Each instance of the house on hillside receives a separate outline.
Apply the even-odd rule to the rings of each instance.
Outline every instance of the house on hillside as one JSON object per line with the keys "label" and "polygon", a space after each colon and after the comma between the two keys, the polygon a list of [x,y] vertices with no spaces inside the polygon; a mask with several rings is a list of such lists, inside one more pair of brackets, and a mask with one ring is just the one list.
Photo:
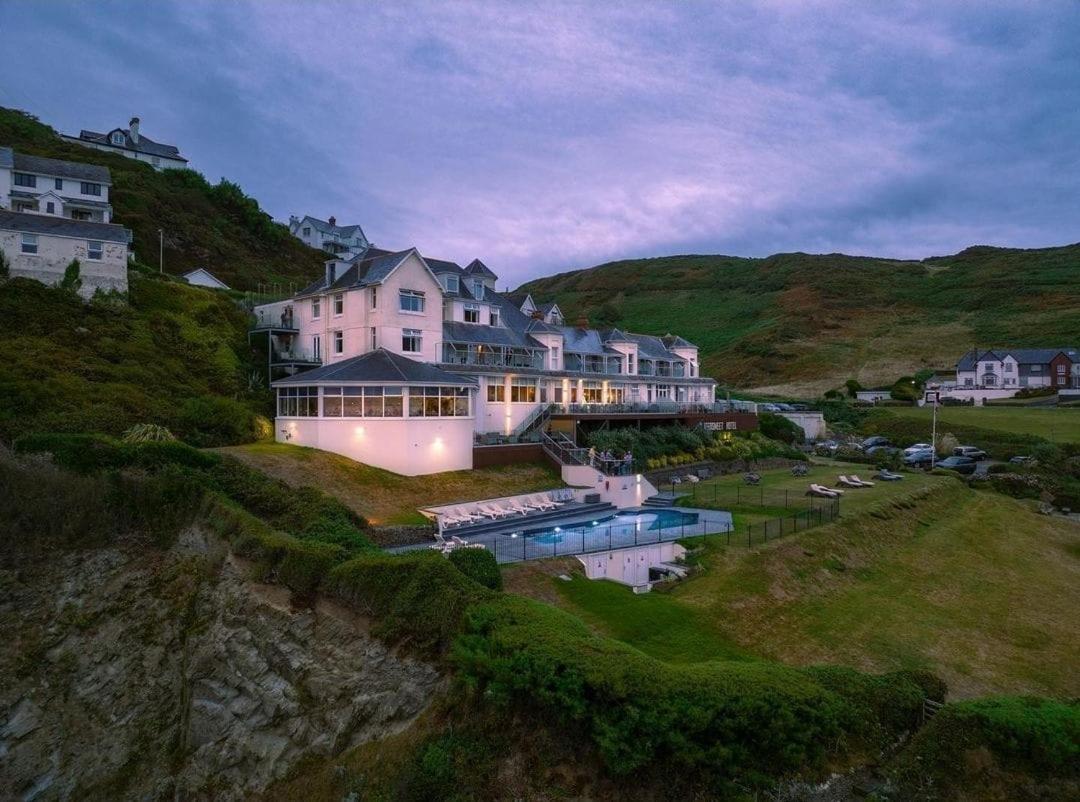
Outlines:
{"label": "house on hillside", "polygon": [[371,245],[359,225],[338,226],[336,218],[332,216],[326,221],[306,215],[302,218],[292,215],[289,221],[289,232],[310,247],[325,251],[336,256],[353,256],[366,250]]}
{"label": "house on hillside", "polygon": [[229,289],[228,285],[219,279],[210,272],[204,268],[197,268],[182,275],[182,278],[192,285],[217,289]]}
{"label": "house on hillside", "polygon": [[81,130],[78,136],[62,135],[65,140],[87,147],[114,153],[150,164],[156,169],[182,169],[188,167],[188,160],[182,156],[176,146],[157,142],[145,136],[140,129],[140,118],[134,117],[130,120],[128,129],[116,128],[104,133],[86,130]]}
{"label": "house on hillside", "polygon": [[0,208],[16,212],[47,215],[81,221],[109,223],[113,214],[109,198],[111,179],[109,169],[100,165],[46,158],[18,153],[7,147],[0,146]]}
{"label": "house on hillside", "polygon": [[127,292],[127,269],[131,231],[121,226],[108,223],[77,220],[46,214],[0,211],[0,248],[7,262],[10,276],[30,278],[49,284],[59,284],[72,260],[79,260],[81,281],[80,294],[89,298],[97,290]]}
{"label": "house on hillside", "polygon": [[714,380],[700,375],[697,347],[681,338],[565,325],[556,307],[544,309],[495,291],[497,275],[478,259],[468,265],[422,256],[415,248],[392,252],[369,247],[359,255],[328,260],[322,275],[287,301],[257,307],[253,335],[265,336],[278,399],[277,440],[336,452],[365,463],[411,475],[474,467],[474,452],[486,461],[501,443],[574,455],[574,444],[591,429],[613,425],[702,424],[722,431],[757,427],[753,404],[716,404]]}
{"label": "house on hillside", "polygon": [[963,355],[956,365],[956,387],[961,388],[984,389],[1018,389],[1032,387],[1068,388],[1072,384],[1073,368],[1080,364],[1080,349],[1073,347],[1060,348],[971,350]]}

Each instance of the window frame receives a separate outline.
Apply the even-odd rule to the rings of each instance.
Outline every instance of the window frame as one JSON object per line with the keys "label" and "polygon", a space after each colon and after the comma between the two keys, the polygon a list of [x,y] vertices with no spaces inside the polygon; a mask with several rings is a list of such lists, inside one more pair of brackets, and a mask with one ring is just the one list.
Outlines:
{"label": "window frame", "polygon": [[444,287],[447,292],[457,293],[460,292],[460,277],[452,274],[445,274],[445,280]]}
{"label": "window frame", "polygon": [[489,307],[489,325],[493,327],[501,327],[501,311],[496,307]]}
{"label": "window frame", "polygon": [[344,309],[345,293],[337,293],[332,296],[332,313],[333,317],[341,317],[344,313]]}
{"label": "window frame", "polygon": [[122,132],[116,131],[111,134],[110,139],[111,144],[115,146],[123,146],[127,143],[124,135]]}
{"label": "window frame", "polygon": [[[426,301],[425,292],[403,288],[399,290],[399,312],[404,314],[419,315],[424,315],[426,308]],[[419,306],[415,309],[411,309],[406,306],[407,301],[414,302]]]}
{"label": "window frame", "polygon": [[37,188],[37,176],[31,173],[13,172],[13,186],[19,187],[32,188]]}
{"label": "window frame", "polygon": [[100,197],[102,193],[101,191],[102,187],[101,183],[81,181],[80,184],[80,193],[89,196]]}
{"label": "window frame", "polygon": [[510,396],[510,402],[513,404],[533,404],[537,403],[539,397],[538,382],[536,378],[522,377],[515,377],[511,379]]}
{"label": "window frame", "polygon": [[62,191],[63,189],[63,178],[54,178],[54,189]]}
{"label": "window frame", "polygon": [[[414,353],[419,354],[423,352],[423,331],[420,329],[411,329],[402,328],[402,353]],[[407,341],[415,341],[415,349],[406,347]]]}
{"label": "window frame", "polygon": [[333,354],[337,355],[342,355],[344,352],[344,332],[341,330],[335,330],[332,334],[333,343],[332,341]]}
{"label": "window frame", "polygon": [[87,243],[87,259],[93,261],[100,261],[103,259],[104,251],[104,242],[88,240]]}
{"label": "window frame", "polygon": [[28,255],[39,255],[39,243],[37,234],[22,233],[20,244],[20,253]]}
{"label": "window frame", "polygon": [[505,383],[500,383],[496,384],[492,383],[487,385],[486,396],[487,403],[505,403],[506,393]]}
{"label": "window frame", "polygon": [[[463,310],[463,322],[474,324],[479,324],[482,309],[480,304],[474,303],[465,303]],[[475,319],[469,319],[471,314]]]}
{"label": "window frame", "polygon": [[316,296],[312,298],[311,305],[311,312],[312,320],[321,320],[321,297]]}

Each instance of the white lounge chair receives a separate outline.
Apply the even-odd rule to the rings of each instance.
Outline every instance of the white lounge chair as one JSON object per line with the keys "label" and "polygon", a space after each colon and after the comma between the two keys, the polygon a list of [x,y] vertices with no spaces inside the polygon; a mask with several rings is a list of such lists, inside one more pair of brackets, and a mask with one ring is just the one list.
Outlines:
{"label": "white lounge chair", "polygon": [[863,487],[863,485],[856,481],[854,481],[846,475],[839,475],[838,478],[838,484],[846,486],[846,487],[859,488]]}
{"label": "white lounge chair", "polygon": [[533,503],[536,508],[542,511],[553,509],[560,505],[559,504],[540,495],[529,496],[529,500]]}
{"label": "white lounge chair", "polygon": [[508,502],[507,507],[512,513],[517,513],[523,515],[527,515],[530,511],[530,507],[522,503],[518,499],[514,499]]}
{"label": "white lounge chair", "polygon": [[495,519],[505,517],[510,513],[492,504],[478,504],[477,507],[479,511],[489,518]]}
{"label": "white lounge chair", "polygon": [[807,493],[809,495],[814,495],[829,498],[836,498],[842,495],[843,491],[829,488],[816,484],[810,484]]}
{"label": "white lounge chair", "polygon": [[466,522],[473,522],[483,520],[484,516],[475,514],[461,507],[458,507],[450,510]]}
{"label": "white lounge chair", "polygon": [[444,528],[450,526],[457,526],[467,522],[466,520],[460,516],[449,513],[444,513],[439,516],[439,523]]}
{"label": "white lounge chair", "polygon": [[874,482],[863,480],[854,474],[849,477],[852,481],[856,482],[860,485],[866,487],[874,487]]}
{"label": "white lounge chair", "polygon": [[566,498],[564,493],[561,491],[553,491],[548,497],[551,503],[557,507],[561,507],[570,502],[570,499]]}

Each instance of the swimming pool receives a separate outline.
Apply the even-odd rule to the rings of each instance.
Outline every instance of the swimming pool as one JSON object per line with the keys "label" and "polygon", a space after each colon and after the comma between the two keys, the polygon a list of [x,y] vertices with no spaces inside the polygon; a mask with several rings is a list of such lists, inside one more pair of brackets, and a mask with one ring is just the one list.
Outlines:
{"label": "swimming pool", "polygon": [[641,532],[657,532],[692,527],[698,524],[700,514],[674,509],[624,511],[591,521],[512,533],[512,537],[522,537],[538,544],[557,544],[569,539],[588,541],[594,540],[599,536],[614,536],[621,540]]}

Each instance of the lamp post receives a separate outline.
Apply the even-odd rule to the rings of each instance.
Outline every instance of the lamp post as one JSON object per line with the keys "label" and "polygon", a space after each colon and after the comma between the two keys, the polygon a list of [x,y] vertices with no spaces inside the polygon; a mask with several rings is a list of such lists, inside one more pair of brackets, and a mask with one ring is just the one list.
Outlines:
{"label": "lamp post", "polygon": [[159,273],[163,273],[163,229],[159,229],[158,231],[159,235]]}

